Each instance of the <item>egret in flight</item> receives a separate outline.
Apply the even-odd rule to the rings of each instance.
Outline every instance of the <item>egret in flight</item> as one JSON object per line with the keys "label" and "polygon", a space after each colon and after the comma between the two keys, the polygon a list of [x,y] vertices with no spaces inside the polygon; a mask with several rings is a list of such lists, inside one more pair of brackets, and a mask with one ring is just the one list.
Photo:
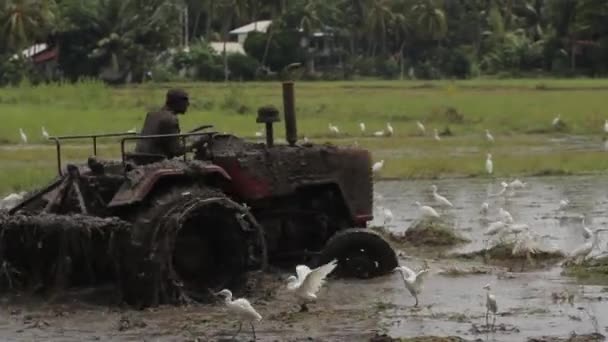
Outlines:
{"label": "egret in flight", "polygon": [[308,311],[307,304],[316,301],[317,297],[317,294],[325,282],[326,277],[337,267],[337,260],[333,260],[326,264],[312,270],[307,265],[300,265],[296,266],[296,272],[297,276],[290,276],[287,280],[288,284],[287,286],[288,290],[294,292],[301,308],[300,312],[304,312]]}

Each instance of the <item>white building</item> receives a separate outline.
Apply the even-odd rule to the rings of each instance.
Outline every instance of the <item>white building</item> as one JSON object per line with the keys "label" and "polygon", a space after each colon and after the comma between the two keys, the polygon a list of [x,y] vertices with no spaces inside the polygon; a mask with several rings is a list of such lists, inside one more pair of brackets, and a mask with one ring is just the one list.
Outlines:
{"label": "white building", "polygon": [[229,34],[234,36],[235,34],[237,37],[237,42],[243,46],[246,40],[249,33],[253,32],[257,32],[266,33],[268,29],[272,22],[271,20],[263,20],[259,21],[256,21],[229,31]]}

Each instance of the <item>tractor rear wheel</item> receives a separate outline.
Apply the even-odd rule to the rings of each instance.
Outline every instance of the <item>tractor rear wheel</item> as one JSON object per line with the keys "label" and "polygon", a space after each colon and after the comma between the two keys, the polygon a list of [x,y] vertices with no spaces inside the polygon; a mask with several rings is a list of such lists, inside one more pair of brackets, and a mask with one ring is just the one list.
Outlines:
{"label": "tractor rear wheel", "polygon": [[183,301],[189,298],[204,300],[209,298],[209,292],[227,288],[234,289],[245,283],[247,271],[264,267],[266,263],[266,251],[261,227],[255,220],[247,208],[231,200],[224,194],[216,189],[192,187],[188,188],[180,187],[156,195],[135,217],[130,242],[124,249],[122,279],[123,298],[130,304],[142,307]]}
{"label": "tractor rear wheel", "polygon": [[398,264],[397,256],[390,244],[383,239],[381,235],[368,229],[346,229],[337,233],[328,240],[318,259],[318,266],[327,263],[334,259],[338,259],[338,265],[333,274],[341,277],[354,278],[371,278],[384,275],[390,273]]}

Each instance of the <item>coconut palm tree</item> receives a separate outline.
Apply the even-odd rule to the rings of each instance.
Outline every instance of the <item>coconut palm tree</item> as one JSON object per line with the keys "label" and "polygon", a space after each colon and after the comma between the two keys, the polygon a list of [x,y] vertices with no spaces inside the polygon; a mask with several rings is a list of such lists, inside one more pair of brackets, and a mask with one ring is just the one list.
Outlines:
{"label": "coconut palm tree", "polygon": [[443,10],[436,0],[420,0],[412,9],[417,18],[416,22],[421,35],[429,40],[439,41],[445,37],[447,33],[447,23],[446,16]]}
{"label": "coconut palm tree", "polygon": [[13,50],[19,50],[39,39],[45,39],[55,21],[57,7],[54,0],[4,0],[0,2],[0,33],[1,41],[5,42],[7,48]]}

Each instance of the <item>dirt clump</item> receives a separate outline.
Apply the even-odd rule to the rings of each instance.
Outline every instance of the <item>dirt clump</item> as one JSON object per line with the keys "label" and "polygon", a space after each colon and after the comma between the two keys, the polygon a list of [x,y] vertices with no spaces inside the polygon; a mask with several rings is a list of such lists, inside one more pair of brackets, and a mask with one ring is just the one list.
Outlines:
{"label": "dirt clump", "polygon": [[569,276],[573,276],[582,279],[589,279],[604,283],[608,283],[608,256],[604,256],[599,258],[593,258],[585,260],[581,263],[577,264],[569,260],[564,263],[564,274]]}
{"label": "dirt clump", "polygon": [[480,260],[488,264],[508,267],[511,269],[519,267],[523,268],[543,268],[556,263],[565,258],[565,256],[560,250],[537,250],[536,253],[525,255],[513,255],[513,249],[516,243],[513,241],[501,241],[491,247],[484,249],[467,253],[462,253],[454,255],[457,258],[469,260]]}
{"label": "dirt clump", "polygon": [[429,246],[433,247],[446,246],[452,246],[468,242],[468,240],[461,236],[452,228],[441,222],[429,220],[422,220],[409,227],[402,236],[392,236],[392,238],[398,242],[410,244],[416,246]]}

